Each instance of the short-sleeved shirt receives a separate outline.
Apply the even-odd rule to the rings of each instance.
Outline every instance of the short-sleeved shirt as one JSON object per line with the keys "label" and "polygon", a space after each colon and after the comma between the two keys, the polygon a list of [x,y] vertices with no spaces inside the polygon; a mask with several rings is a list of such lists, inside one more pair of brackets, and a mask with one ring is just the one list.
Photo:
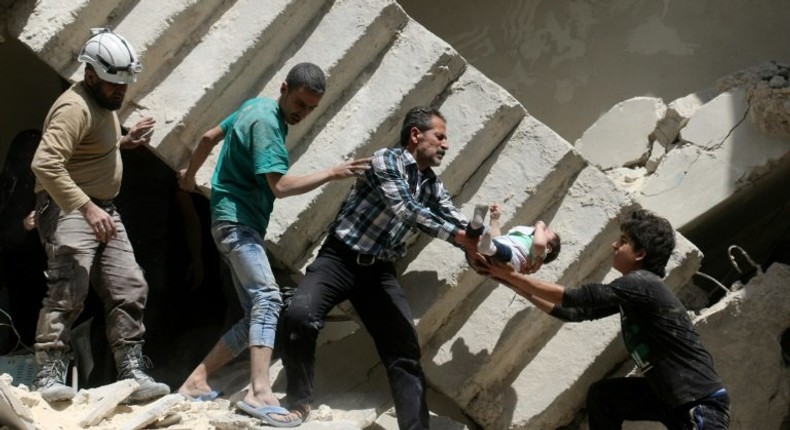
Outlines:
{"label": "short-sleeved shirt", "polygon": [[606,284],[589,284],[576,289],[566,289],[561,307],[555,307],[551,315],[567,321],[578,321],[602,318],[620,312],[622,333],[627,350],[659,398],[673,407],[704,398],[724,387],[714,369],[712,357],[705,348],[689,317],[685,308],[676,296],[668,289],[657,275],[645,270],[637,270]]}
{"label": "short-sleeved shirt", "polygon": [[266,178],[267,173],[285,174],[289,166],[289,159],[285,144],[288,128],[277,102],[268,98],[255,98],[244,102],[240,108],[219,124],[225,138],[212,179],[211,206],[212,221],[227,221],[239,223],[254,228],[265,235],[275,198]]}

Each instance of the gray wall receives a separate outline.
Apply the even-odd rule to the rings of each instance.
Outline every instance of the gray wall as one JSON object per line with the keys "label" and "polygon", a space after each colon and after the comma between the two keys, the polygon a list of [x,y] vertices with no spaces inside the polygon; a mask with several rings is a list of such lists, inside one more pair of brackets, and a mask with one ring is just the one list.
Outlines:
{"label": "gray wall", "polygon": [[602,1],[502,0],[483,2],[476,0],[398,0],[408,14],[455,47],[473,65],[516,96],[531,114],[572,143],[604,112],[618,102],[636,96],[649,95],[663,98],[667,102],[712,86],[717,78],[767,60],[790,62],[790,24],[790,0],[606,0]]}

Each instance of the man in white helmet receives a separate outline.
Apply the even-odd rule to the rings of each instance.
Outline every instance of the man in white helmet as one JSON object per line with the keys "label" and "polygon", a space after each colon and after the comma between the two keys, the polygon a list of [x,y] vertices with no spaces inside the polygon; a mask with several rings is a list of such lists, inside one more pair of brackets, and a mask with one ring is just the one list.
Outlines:
{"label": "man in white helmet", "polygon": [[145,373],[147,358],[142,355],[144,328],[143,315],[149,287],[136,260],[125,228],[113,203],[121,185],[122,161],[118,148],[134,148],[147,143],[155,121],[151,118],[142,119],[123,135],[116,111],[123,102],[128,84],[133,83],[142,68],[133,49],[125,39],[109,29],[93,29],[93,36],[86,42],[78,59],[85,64],[84,80],[73,85],[56,100],[45,119],[43,135],[31,166],[36,178],[36,214],[39,234],[48,256],[47,283],[48,289],[37,324],[35,349],[39,372],[33,384],[47,402],[71,400],[76,391],[65,384],[69,358],[70,328],[82,310],[91,282],[104,303],[108,340],[113,351],[119,379],[135,379],[140,386],[130,397],[130,401],[143,401],[166,395],[170,390],[166,384],[158,383]]}

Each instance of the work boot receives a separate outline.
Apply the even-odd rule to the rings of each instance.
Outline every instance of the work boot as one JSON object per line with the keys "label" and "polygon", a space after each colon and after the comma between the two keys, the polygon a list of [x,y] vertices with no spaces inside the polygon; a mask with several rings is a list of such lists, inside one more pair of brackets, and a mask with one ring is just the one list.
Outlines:
{"label": "work boot", "polygon": [[33,383],[34,389],[40,393],[42,398],[47,402],[70,401],[76,394],[76,390],[66,384],[66,378],[69,360],[63,350],[42,350],[35,353],[37,363],[39,371]]}
{"label": "work boot", "polygon": [[128,402],[140,402],[149,400],[163,396],[170,393],[170,389],[168,385],[157,382],[151,377],[144,370],[152,367],[150,359],[142,354],[142,343],[122,347],[114,350],[114,356],[118,373],[117,380],[131,379],[135,380],[139,385],[138,389],[128,397]]}

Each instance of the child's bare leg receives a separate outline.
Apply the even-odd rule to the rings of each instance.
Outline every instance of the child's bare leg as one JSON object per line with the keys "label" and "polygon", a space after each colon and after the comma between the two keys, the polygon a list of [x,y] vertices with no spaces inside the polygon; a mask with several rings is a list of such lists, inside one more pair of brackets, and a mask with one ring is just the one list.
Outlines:
{"label": "child's bare leg", "polygon": [[482,235],[478,244],[478,252],[484,255],[490,256],[496,254],[496,248],[492,240],[493,237],[497,237],[501,235],[501,230],[499,220],[501,214],[499,205],[495,203],[489,207],[491,214],[488,228],[486,228]]}

